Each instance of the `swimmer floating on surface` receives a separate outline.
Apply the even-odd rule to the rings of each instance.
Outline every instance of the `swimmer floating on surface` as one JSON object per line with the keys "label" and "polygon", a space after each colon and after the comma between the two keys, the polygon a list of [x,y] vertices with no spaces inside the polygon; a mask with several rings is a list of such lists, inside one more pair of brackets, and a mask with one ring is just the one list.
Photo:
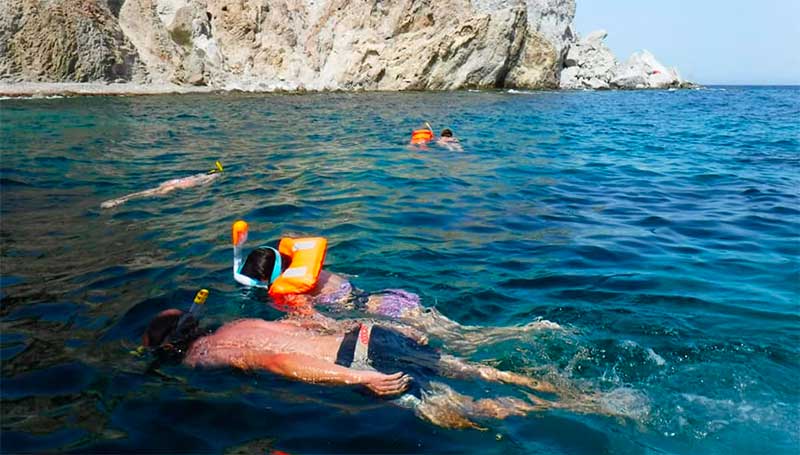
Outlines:
{"label": "swimmer floating on surface", "polygon": [[[337,321],[321,314],[314,307],[321,306],[336,312],[356,311],[399,322],[408,327],[404,334],[420,341],[429,334],[443,340],[449,349],[464,354],[471,353],[483,345],[523,338],[534,333],[546,330],[564,330],[560,325],[546,320],[536,320],[522,326],[502,327],[464,326],[448,318],[435,309],[423,307],[419,295],[400,289],[389,289],[376,293],[368,294],[354,287],[346,277],[322,269],[325,255],[324,249],[315,256],[315,264],[298,264],[285,254],[286,248],[262,246],[252,250],[244,260],[242,248],[247,239],[248,224],[241,220],[234,223],[232,228],[234,253],[233,270],[235,280],[242,284],[268,289],[276,306],[294,317],[312,319],[333,329],[339,327]],[[307,289],[301,292],[287,293],[274,292],[275,281],[294,268],[306,270],[318,269],[318,274],[309,277]],[[309,241],[325,240],[321,238],[305,239]],[[289,239],[301,243],[304,239]]]}
{"label": "swimmer floating on surface", "polygon": [[106,201],[101,204],[101,208],[106,209],[112,208],[123,204],[132,199],[163,195],[179,189],[183,189],[211,183],[223,173],[223,167],[219,161],[216,161],[214,169],[187,177],[169,180],[160,184],[158,187],[151,189],[127,195],[119,198]]}
{"label": "swimmer floating on surface", "polygon": [[441,146],[446,148],[451,151],[464,151],[459,141],[453,134],[452,129],[446,128],[442,130],[439,138],[436,143]]}
{"label": "swimmer floating on surface", "polygon": [[438,139],[435,136],[433,129],[429,123],[425,121],[425,127],[413,130],[409,146],[415,148],[422,150],[428,150],[427,145],[432,142],[441,147],[445,148],[450,151],[464,151],[458,139],[453,134],[452,130],[448,128],[443,129]]}
{"label": "swimmer floating on surface", "polygon": [[536,392],[557,393],[555,387],[547,382],[447,355],[380,325],[363,324],[353,320],[346,321],[349,326],[333,333],[320,333],[314,326],[295,321],[268,321],[260,319],[245,319],[227,323],[212,333],[200,328],[198,321],[190,314],[174,308],[161,312],[150,322],[142,339],[143,345],[155,355],[157,363],[180,363],[192,367],[230,367],[246,370],[265,370],[300,382],[347,386],[363,386],[379,396],[396,396],[406,392],[394,403],[413,409],[418,416],[440,426],[451,428],[481,428],[470,418],[491,418],[498,419],[553,407],[567,407],[565,403],[555,403],[527,394],[530,402],[515,397],[504,397],[478,400],[458,393],[445,384],[433,381],[437,375],[454,378],[475,379],[517,385]]}

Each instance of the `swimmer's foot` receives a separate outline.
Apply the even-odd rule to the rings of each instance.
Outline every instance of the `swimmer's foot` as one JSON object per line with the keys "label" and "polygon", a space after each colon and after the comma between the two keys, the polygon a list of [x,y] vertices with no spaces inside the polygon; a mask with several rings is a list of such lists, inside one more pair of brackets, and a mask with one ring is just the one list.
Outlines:
{"label": "swimmer's foot", "polygon": [[549,330],[566,331],[566,329],[557,323],[546,320],[536,320],[529,323],[519,327],[519,330],[526,332],[534,332],[538,331]]}
{"label": "swimmer's foot", "polygon": [[533,411],[540,410],[541,406],[536,403],[532,404],[520,399],[511,397],[488,398],[476,400],[472,397],[460,394],[445,384],[432,382],[429,390],[423,391],[423,399],[416,409],[416,413],[421,417],[437,425],[447,428],[470,428],[482,430],[487,430],[471,420],[471,418],[484,418],[503,419],[510,416],[521,416]]}
{"label": "swimmer's foot", "polygon": [[116,200],[111,200],[103,202],[100,206],[103,209],[109,209],[117,206],[120,205],[126,201],[122,199],[114,199]]}
{"label": "swimmer's foot", "polygon": [[538,407],[519,399],[511,397],[502,397],[493,399],[480,399],[470,404],[469,409],[470,414],[475,416],[499,419],[503,419],[509,416],[521,416],[538,409]]}
{"label": "swimmer's foot", "polygon": [[531,408],[530,411],[543,411],[548,409],[564,407],[555,402],[543,399],[531,393],[523,392],[526,397],[533,404],[530,404]]}

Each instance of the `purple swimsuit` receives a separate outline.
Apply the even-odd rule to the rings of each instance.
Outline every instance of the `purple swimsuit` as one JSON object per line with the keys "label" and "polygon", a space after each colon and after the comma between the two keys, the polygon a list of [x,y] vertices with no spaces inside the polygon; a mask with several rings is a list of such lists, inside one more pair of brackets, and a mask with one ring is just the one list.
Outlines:
{"label": "purple swimsuit", "polygon": [[[418,295],[399,289],[388,289],[374,295],[380,297],[377,314],[393,318],[400,318],[406,310],[412,310],[421,308],[420,299]],[[344,280],[337,291],[315,297],[315,305],[319,305],[331,307],[343,306],[354,297],[357,304],[365,305],[370,296],[368,294],[355,290],[351,284]]]}
{"label": "purple swimsuit", "polygon": [[421,307],[419,296],[401,289],[387,289],[378,294],[380,296],[380,300],[377,313],[386,316],[394,318],[398,318],[402,317],[405,310],[418,309]]}

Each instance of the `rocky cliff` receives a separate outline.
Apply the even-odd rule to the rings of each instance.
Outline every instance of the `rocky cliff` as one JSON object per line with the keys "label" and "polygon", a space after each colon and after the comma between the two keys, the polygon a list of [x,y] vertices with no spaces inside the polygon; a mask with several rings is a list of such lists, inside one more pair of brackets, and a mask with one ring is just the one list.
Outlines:
{"label": "rocky cliff", "polygon": [[387,90],[515,87],[520,88],[557,88],[564,64],[571,73],[574,66],[587,67],[592,63],[574,62],[568,58],[578,44],[572,25],[576,0],[93,0],[0,0],[0,80],[7,82],[129,81],[157,84],[169,83],[249,90]]}
{"label": "rocky cliff", "polygon": [[353,90],[453,89],[467,87],[555,87],[574,13],[573,0],[277,0],[0,0],[0,77],[7,81],[58,81],[129,80],[143,82],[209,85],[220,88],[310,90],[342,89]]}

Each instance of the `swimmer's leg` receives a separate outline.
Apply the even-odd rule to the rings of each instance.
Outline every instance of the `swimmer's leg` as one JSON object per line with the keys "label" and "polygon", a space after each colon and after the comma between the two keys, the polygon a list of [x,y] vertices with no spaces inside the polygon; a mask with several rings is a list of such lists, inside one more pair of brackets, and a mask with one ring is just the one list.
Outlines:
{"label": "swimmer's leg", "polygon": [[472,397],[457,393],[451,388],[444,384],[436,382],[430,382],[428,390],[423,390],[422,399],[414,411],[418,416],[435,424],[447,428],[468,428],[486,430],[470,419],[473,418],[484,418],[503,419],[510,416],[523,415],[533,411],[544,410],[547,406],[536,403],[528,403],[520,399],[509,397],[476,400]]}
{"label": "swimmer's leg", "polygon": [[119,198],[103,202],[100,207],[106,209],[115,207],[124,203],[132,199],[142,198],[167,194],[177,189],[181,189],[203,184],[209,183],[218,177],[220,174],[198,174],[193,176],[169,180],[161,183],[158,187],[135,193],[130,194]]}
{"label": "swimmer's leg", "polygon": [[472,363],[450,355],[442,355],[439,361],[438,369],[441,374],[448,377],[464,379],[476,378],[480,378],[487,381],[518,385],[540,392],[553,393],[559,392],[554,385],[546,381],[534,379],[534,378],[516,373],[500,370],[487,365]]}
{"label": "swimmer's leg", "polygon": [[103,202],[100,207],[106,209],[115,207],[123,204],[132,199],[142,198],[151,196],[155,195],[164,194],[162,190],[160,185],[159,187],[127,195],[120,198],[115,199]]}
{"label": "swimmer's leg", "polygon": [[405,314],[402,321],[443,341],[446,348],[461,355],[468,355],[473,353],[480,347],[507,341],[520,339],[537,332],[556,330],[565,330],[559,324],[544,320],[533,321],[523,326],[501,327],[465,326],[451,320],[433,308]]}

